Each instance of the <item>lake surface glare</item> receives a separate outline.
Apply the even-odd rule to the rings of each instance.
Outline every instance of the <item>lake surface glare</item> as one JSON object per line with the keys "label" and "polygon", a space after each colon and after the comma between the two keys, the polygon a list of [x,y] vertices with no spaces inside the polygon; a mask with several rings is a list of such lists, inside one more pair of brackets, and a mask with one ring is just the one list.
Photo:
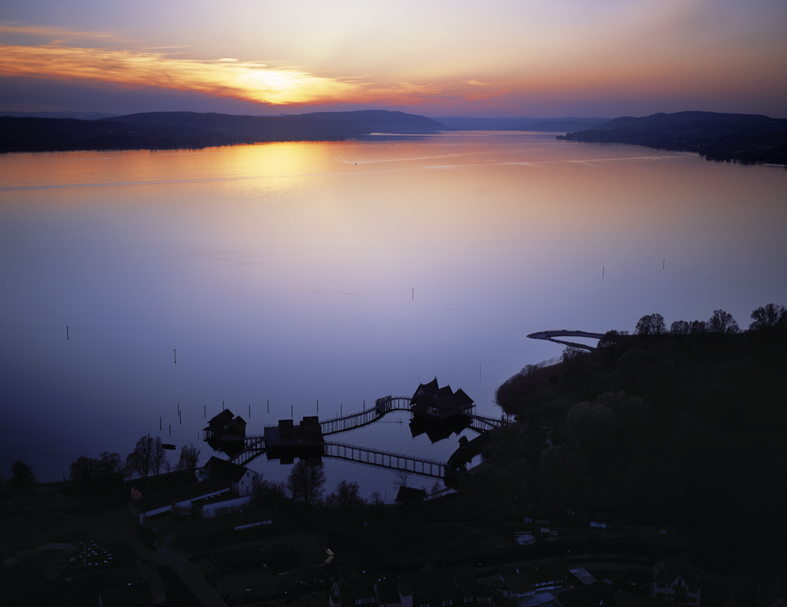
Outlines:
{"label": "lake surface glare", "polygon": [[[724,308],[746,329],[752,309],[768,303],[787,304],[787,172],[783,168],[707,162],[695,155],[636,147],[556,141],[553,134],[460,132],[424,137],[372,137],[358,141],[268,144],[200,150],[10,154],[0,156],[0,393],[5,433],[0,452],[0,475],[9,478],[11,462],[23,458],[41,481],[60,480],[75,459],[111,451],[126,457],[139,437],[149,433],[177,446],[194,442],[205,462],[212,450],[198,439],[207,420],[226,406],[248,421],[247,434],[260,434],[278,419],[318,414],[323,418],[358,411],[384,395],[406,396],[433,378],[469,393],[481,415],[500,417],[494,390],[523,366],[562,354],[558,345],[526,339],[526,334],[544,329],[632,330],[640,316],[658,311],[668,322],[709,318],[715,309]],[[458,435],[432,445],[426,435],[411,437],[406,413],[394,413],[377,424],[333,437],[338,441],[445,461],[457,446]],[[342,479],[357,480],[365,497],[376,490],[392,501],[397,477],[393,472],[326,459],[328,492]],[[285,480],[290,467],[262,457],[250,465],[270,480]],[[411,475],[408,485],[430,488],[435,481]]]}

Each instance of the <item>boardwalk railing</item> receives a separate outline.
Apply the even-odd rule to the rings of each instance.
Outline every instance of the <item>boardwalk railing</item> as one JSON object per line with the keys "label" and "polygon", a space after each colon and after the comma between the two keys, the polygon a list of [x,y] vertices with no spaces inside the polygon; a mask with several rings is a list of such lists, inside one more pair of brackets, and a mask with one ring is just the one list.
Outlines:
{"label": "boardwalk railing", "polygon": [[445,475],[445,464],[438,461],[398,454],[380,450],[339,443],[325,442],[324,447],[324,456],[341,459],[394,470],[403,470],[418,475],[443,479]]}
{"label": "boardwalk railing", "polygon": [[395,410],[410,411],[411,398],[407,397],[401,397],[387,396],[377,400],[374,407],[361,412],[320,422],[322,432],[323,436],[351,430],[372,423],[376,421],[388,413]]}
{"label": "boardwalk railing", "polygon": [[[372,449],[326,442],[324,455],[392,469],[405,470],[426,476],[443,478],[446,466],[440,462]],[[407,397],[386,396],[377,400],[374,407],[361,412],[320,422],[321,430],[323,436],[344,432],[375,422],[388,413],[394,411],[410,411],[411,399]],[[229,461],[243,466],[253,459],[265,453],[267,447],[264,436],[248,436],[242,439],[245,443],[244,449]],[[477,432],[482,433],[513,423],[506,420],[473,415],[466,415],[471,421],[469,427]]]}
{"label": "boardwalk railing", "polygon": [[471,419],[471,423],[469,427],[474,430],[481,433],[485,432],[504,426],[510,425],[514,423],[507,420],[473,415],[467,416]]}
{"label": "boardwalk railing", "polygon": [[265,453],[266,445],[264,436],[250,436],[245,438],[245,445],[244,450],[229,460],[235,464],[244,465],[256,457]]}

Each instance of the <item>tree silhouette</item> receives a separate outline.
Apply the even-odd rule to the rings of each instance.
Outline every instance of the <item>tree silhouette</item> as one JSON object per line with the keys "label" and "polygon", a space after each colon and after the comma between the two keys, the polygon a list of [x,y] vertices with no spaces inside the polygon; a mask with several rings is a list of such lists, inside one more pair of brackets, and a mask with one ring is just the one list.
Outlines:
{"label": "tree silhouette", "polygon": [[337,486],[335,490],[326,499],[327,505],[338,508],[342,510],[347,510],[364,505],[364,501],[359,494],[359,486],[357,482],[350,482],[343,480]]}
{"label": "tree silhouette", "polygon": [[20,459],[14,462],[11,467],[12,477],[9,482],[10,485],[19,488],[27,488],[38,482],[30,466]]}
{"label": "tree silhouette", "polygon": [[200,452],[201,451],[192,445],[184,445],[181,450],[179,462],[177,466],[178,470],[184,470],[190,474],[194,473],[197,467]]}
{"label": "tree silhouette", "polygon": [[739,333],[740,329],[737,323],[731,315],[722,309],[714,311],[713,316],[708,320],[707,327],[708,332],[717,333]]}
{"label": "tree silhouette", "polygon": [[753,331],[773,331],[779,329],[783,330],[787,328],[787,310],[784,306],[771,303],[758,308],[751,313],[751,318],[753,322],[750,325],[749,329]]}
{"label": "tree silhouette", "polygon": [[129,470],[136,473],[143,478],[147,477],[152,471],[157,476],[166,460],[166,453],[163,447],[160,437],[153,439],[148,435],[140,438],[137,443],[133,452],[127,456],[126,463]]}
{"label": "tree silhouette", "polygon": [[308,508],[312,507],[321,497],[325,480],[324,468],[322,462],[318,464],[309,466],[304,460],[299,460],[293,467],[287,480],[287,485],[294,501],[303,501]]}
{"label": "tree silhouette", "polygon": [[653,314],[643,316],[638,322],[635,330],[636,334],[645,336],[654,335],[660,335],[666,332],[666,326],[662,315],[655,313]]}

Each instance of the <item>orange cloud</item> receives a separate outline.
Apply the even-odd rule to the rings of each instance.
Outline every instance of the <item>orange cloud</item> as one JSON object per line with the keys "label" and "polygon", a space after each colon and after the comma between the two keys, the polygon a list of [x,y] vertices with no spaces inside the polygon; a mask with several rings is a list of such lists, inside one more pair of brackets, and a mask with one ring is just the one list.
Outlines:
{"label": "orange cloud", "polygon": [[64,80],[76,79],[134,87],[157,87],[198,92],[211,95],[232,97],[269,104],[317,103],[344,99],[360,88],[356,83],[313,75],[303,71],[271,68],[263,64],[224,59],[214,61],[173,58],[152,52],[77,47],[50,44],[41,46],[0,46],[0,76],[31,76]]}

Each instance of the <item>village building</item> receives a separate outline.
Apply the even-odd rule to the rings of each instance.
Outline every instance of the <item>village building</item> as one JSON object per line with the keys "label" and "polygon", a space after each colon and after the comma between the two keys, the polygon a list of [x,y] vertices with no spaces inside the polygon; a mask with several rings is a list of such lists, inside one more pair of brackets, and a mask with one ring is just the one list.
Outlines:
{"label": "village building", "polygon": [[379,605],[377,601],[377,597],[374,586],[378,580],[377,576],[366,574],[360,574],[353,572],[352,574],[340,582],[334,584],[328,598],[330,607],[354,607],[364,605]]}
{"label": "village building", "polygon": [[426,500],[427,495],[426,490],[404,486],[400,486],[395,501],[400,504],[409,504],[420,503]]}
{"label": "village building", "polygon": [[196,500],[203,499],[231,491],[231,483],[224,479],[211,479],[203,482],[194,482],[182,487],[148,494],[144,494],[138,490],[132,487],[132,498],[129,504],[129,512],[138,519],[139,525],[144,525],[148,517],[172,511],[178,511],[189,514],[192,510],[192,503]]}
{"label": "village building", "polygon": [[[552,561],[530,566],[510,567],[503,567],[495,578],[503,587],[503,594],[507,597],[515,599],[532,596],[559,589],[568,584],[571,579],[567,566],[561,561]],[[546,595],[542,595],[541,599],[545,599]]]}
{"label": "village building", "polygon": [[247,496],[253,493],[255,484],[262,480],[262,475],[250,469],[227,460],[212,456],[203,467],[196,470],[196,476],[199,481],[222,479],[229,481],[232,491],[238,495]]}
{"label": "village building", "polygon": [[233,491],[228,492],[192,501],[193,511],[200,517],[205,519],[237,513],[246,508],[250,505],[251,499],[251,495],[239,495]]}
{"label": "village building", "polygon": [[489,603],[491,596],[489,589],[477,582],[474,570],[470,564],[435,569],[428,565],[418,572],[405,573],[400,576],[398,585],[401,607],[458,607],[465,604],[480,603]]}
{"label": "village building", "polygon": [[657,564],[654,568],[653,581],[651,585],[651,596],[682,605],[696,606],[700,604],[701,588],[702,584],[700,571],[684,558],[669,558]]}

